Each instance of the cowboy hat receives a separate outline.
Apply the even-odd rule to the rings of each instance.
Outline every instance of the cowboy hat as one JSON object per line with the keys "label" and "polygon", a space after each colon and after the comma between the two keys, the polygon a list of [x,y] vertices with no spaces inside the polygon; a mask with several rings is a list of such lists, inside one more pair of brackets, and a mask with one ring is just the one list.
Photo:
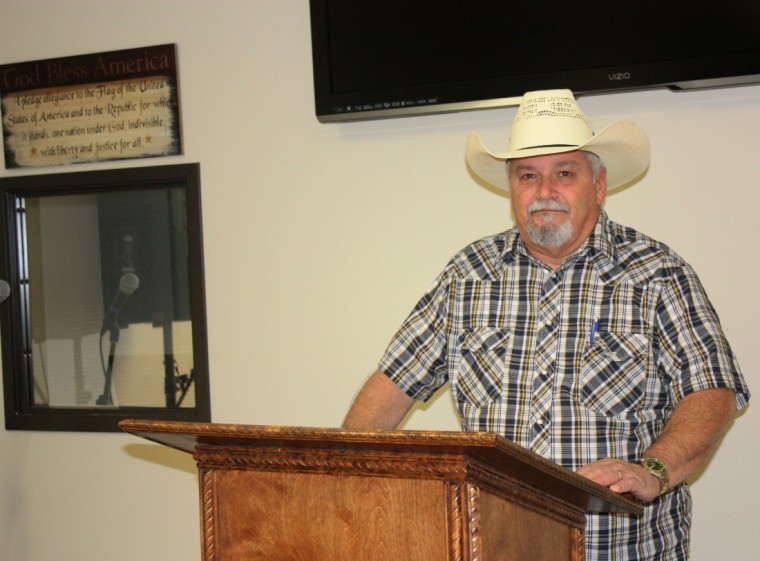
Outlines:
{"label": "cowboy hat", "polygon": [[505,161],[513,159],[580,150],[593,152],[600,158],[607,169],[608,189],[615,189],[642,175],[649,165],[650,147],[647,135],[638,125],[628,121],[613,123],[595,135],[590,123],[578,105],[570,89],[527,92],[523,97],[514,119],[507,152],[494,154],[487,150],[476,133],[472,133],[467,137],[465,154],[467,162],[474,173],[487,183],[499,189],[510,190]]}

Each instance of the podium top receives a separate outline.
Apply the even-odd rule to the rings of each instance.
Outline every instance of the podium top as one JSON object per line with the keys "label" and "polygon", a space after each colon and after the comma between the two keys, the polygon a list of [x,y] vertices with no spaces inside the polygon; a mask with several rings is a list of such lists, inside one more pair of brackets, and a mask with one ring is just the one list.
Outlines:
{"label": "podium top", "polygon": [[519,483],[523,486],[535,488],[574,505],[582,507],[586,512],[622,512],[640,515],[643,511],[643,505],[635,499],[615,493],[496,434],[483,432],[354,430],[328,428],[272,426],[141,420],[125,420],[119,423],[121,430],[157,443],[198,456],[199,452],[252,449],[281,453],[285,450],[326,454],[369,453],[421,458],[430,465],[453,458],[462,458],[469,468],[490,472]]}

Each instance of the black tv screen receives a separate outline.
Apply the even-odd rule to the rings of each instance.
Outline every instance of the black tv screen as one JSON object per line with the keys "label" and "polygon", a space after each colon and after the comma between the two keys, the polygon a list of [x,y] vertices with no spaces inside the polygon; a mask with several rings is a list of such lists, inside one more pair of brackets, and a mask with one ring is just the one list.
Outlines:
{"label": "black tv screen", "polygon": [[514,105],[527,90],[571,88],[576,95],[662,87],[678,90],[760,83],[760,2],[753,0],[696,1],[692,0],[646,0],[620,2],[537,0],[528,3],[509,0],[385,0],[374,2],[351,0],[310,0],[316,116],[322,122],[359,120]]}

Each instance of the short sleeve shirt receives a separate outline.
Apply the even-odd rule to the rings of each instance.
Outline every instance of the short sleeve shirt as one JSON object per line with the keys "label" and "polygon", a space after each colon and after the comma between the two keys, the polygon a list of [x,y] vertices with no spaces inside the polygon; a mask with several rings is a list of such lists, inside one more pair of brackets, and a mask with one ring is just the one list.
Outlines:
{"label": "short sleeve shirt", "polygon": [[[494,432],[573,471],[605,456],[636,463],[658,436],[678,403],[687,394],[710,388],[734,388],[739,409],[747,404],[750,393],[711,304],[694,270],[666,245],[609,220],[603,210],[591,236],[559,269],[552,269],[528,255],[517,228],[476,241],[454,256],[394,336],[378,367],[412,398],[425,401],[449,381],[464,430]],[[674,560],[687,558],[691,507],[688,486],[682,485],[647,505],[643,518],[620,515],[589,515],[586,539],[588,560]]]}

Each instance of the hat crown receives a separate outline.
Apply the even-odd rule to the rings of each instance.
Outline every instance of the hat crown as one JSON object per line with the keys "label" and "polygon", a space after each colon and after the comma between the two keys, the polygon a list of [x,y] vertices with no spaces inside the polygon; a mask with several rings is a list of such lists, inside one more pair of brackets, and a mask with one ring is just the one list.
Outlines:
{"label": "hat crown", "polygon": [[529,92],[523,98],[514,120],[508,148],[510,152],[548,146],[581,146],[590,140],[594,134],[591,124],[578,105],[570,90],[551,90],[549,91]]}

